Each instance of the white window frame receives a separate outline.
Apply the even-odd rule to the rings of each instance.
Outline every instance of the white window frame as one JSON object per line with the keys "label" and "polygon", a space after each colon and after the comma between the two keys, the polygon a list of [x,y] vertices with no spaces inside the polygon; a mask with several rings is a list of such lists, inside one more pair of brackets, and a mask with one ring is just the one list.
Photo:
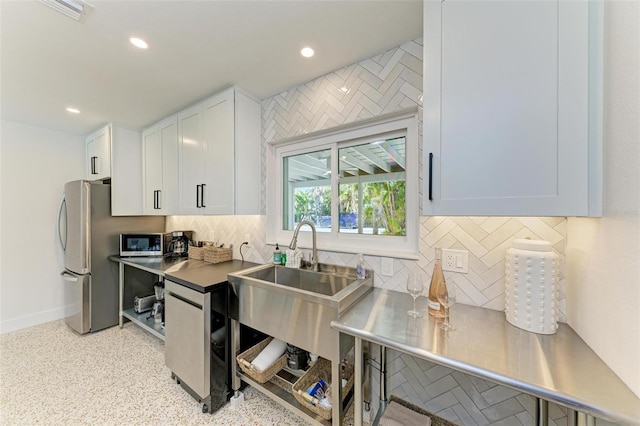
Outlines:
{"label": "white window frame", "polygon": [[[360,144],[374,140],[381,135],[397,135],[400,131],[405,135],[406,177],[406,236],[396,236],[344,233],[339,232],[339,227],[335,226],[331,232],[317,232],[317,249],[323,251],[357,253],[418,260],[419,224],[419,148],[417,107],[412,109],[356,123],[344,125],[328,130],[316,132],[270,144],[267,151],[267,234],[266,238],[267,244],[280,244],[283,249],[287,247],[293,237],[293,231],[283,229],[283,157],[330,148],[332,149],[332,168],[337,169],[337,148]],[[301,228],[298,238],[298,247],[311,249],[312,242],[310,228],[306,226]],[[332,223],[338,224],[338,205],[332,201]],[[337,184],[336,177],[331,177],[332,183]],[[332,200],[338,197],[332,193]],[[337,191],[337,185],[331,189]]]}

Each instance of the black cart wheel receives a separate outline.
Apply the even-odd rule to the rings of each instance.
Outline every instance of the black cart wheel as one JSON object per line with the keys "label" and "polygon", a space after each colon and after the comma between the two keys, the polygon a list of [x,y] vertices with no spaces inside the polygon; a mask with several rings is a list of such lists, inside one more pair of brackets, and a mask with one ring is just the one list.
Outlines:
{"label": "black cart wheel", "polygon": [[207,404],[203,404],[202,408],[202,412],[205,413],[207,413],[208,412],[208,408]]}

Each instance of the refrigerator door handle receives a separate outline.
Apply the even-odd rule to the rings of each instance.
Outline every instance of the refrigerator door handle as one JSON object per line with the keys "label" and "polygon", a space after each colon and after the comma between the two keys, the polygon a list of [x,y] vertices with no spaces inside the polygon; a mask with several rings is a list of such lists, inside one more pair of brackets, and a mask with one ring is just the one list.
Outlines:
{"label": "refrigerator door handle", "polygon": [[72,282],[76,282],[78,281],[78,277],[68,273],[69,272],[63,271],[65,272],[61,272],[60,274],[64,281]]}
{"label": "refrigerator door handle", "polygon": [[66,199],[64,195],[63,195],[59,206],[57,218],[58,233],[58,237],[61,248],[66,252],[67,237],[67,233],[66,214],[65,215],[65,234],[64,243],[62,238],[61,229],[61,224],[62,212],[63,206],[66,212]]}

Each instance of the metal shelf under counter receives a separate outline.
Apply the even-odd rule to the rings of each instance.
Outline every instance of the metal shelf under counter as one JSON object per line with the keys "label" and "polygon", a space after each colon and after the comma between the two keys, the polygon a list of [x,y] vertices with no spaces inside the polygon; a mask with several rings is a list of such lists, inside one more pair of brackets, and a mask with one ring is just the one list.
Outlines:
{"label": "metal shelf under counter", "polygon": [[[439,328],[436,320],[425,313],[423,318],[410,318],[406,312],[411,303],[411,297],[406,293],[376,288],[330,324],[338,332],[355,337],[356,352],[362,349],[363,342],[371,342],[392,349],[521,391],[536,398],[539,406],[537,412],[545,413],[546,403],[550,401],[576,411],[579,419],[584,418],[584,423],[591,423],[592,416],[615,422],[640,425],[640,400],[577,334],[569,325],[561,323],[555,335],[534,334],[507,323],[504,312],[460,304],[451,307],[451,319],[457,330],[447,333]],[[356,380],[354,425],[362,425],[362,384]],[[355,358],[356,378],[361,373],[363,366],[360,356]]]}
{"label": "metal shelf under counter", "polygon": [[[328,426],[332,425],[332,420],[326,420],[315,413],[308,409],[295,398],[292,393],[291,387],[297,378],[297,375],[285,368],[270,380],[264,383],[259,383],[247,375],[239,371],[237,374],[243,381],[278,403],[286,407],[291,411],[306,419],[309,423],[320,426]],[[350,409],[353,403],[353,399],[349,393],[343,403],[343,409],[345,413]]]}
{"label": "metal shelf under counter", "polygon": [[122,312],[122,316],[128,319],[148,332],[159,338],[164,341],[165,339],[165,334],[164,327],[161,323],[155,322],[154,316],[150,316],[150,311],[145,312],[141,313],[137,313],[134,309],[127,309]]}

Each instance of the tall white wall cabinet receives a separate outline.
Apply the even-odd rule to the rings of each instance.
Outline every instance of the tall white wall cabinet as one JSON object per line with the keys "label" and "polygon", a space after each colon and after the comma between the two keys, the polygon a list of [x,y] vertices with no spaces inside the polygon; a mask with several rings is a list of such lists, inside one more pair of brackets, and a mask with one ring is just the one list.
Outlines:
{"label": "tall white wall cabinet", "polygon": [[179,177],[179,214],[259,214],[261,195],[261,144],[261,107],[259,102],[236,88],[230,88],[178,113]]}
{"label": "tall white wall cabinet", "polygon": [[143,205],[143,211],[145,215],[171,215],[178,214],[179,208],[178,203],[179,199],[178,176],[178,120],[177,115],[173,115],[144,130],[142,134]]}
{"label": "tall white wall cabinet", "polygon": [[555,1],[426,1],[424,5],[424,179],[423,215],[587,216],[601,214],[601,113],[594,107],[601,96],[601,12],[595,2]]}
{"label": "tall white wall cabinet", "polygon": [[86,179],[93,181],[110,179],[112,196],[111,203],[111,211],[113,216],[130,215],[142,215],[142,211],[141,136],[140,132],[129,130],[114,124],[110,123],[90,134],[86,139]]}

